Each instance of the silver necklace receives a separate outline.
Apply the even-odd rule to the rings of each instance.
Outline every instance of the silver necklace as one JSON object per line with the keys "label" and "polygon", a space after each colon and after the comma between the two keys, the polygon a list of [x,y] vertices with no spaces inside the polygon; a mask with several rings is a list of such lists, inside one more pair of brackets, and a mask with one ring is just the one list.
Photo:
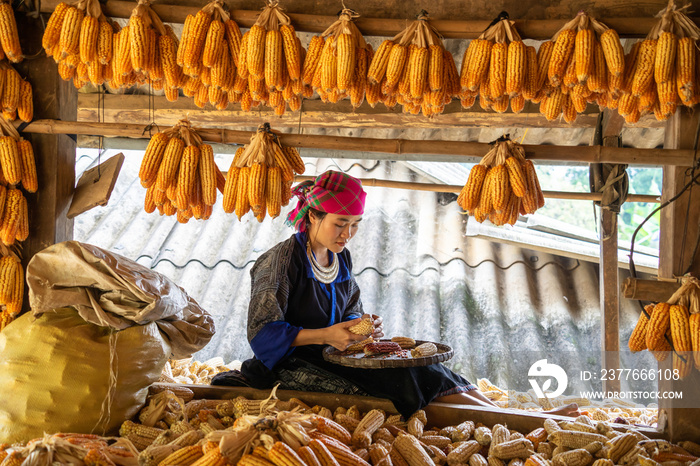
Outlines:
{"label": "silver necklace", "polygon": [[332,253],[332,263],[327,267],[321,266],[316,260],[311,249],[310,242],[307,242],[307,256],[311,265],[315,278],[320,282],[326,284],[332,283],[337,277],[339,270],[339,265],[336,253]]}

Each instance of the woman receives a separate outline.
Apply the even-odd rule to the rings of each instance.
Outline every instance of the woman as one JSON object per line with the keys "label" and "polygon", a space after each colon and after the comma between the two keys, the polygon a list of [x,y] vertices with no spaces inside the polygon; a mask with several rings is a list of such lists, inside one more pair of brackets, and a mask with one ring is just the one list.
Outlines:
{"label": "woman", "polygon": [[477,387],[440,364],[412,368],[367,369],[345,367],[325,361],[322,355],[324,344],[342,350],[365,337],[348,331],[359,317],[371,318],[375,324],[374,339],[383,337],[382,318],[363,313],[359,289],[352,274],[352,260],[346,245],[356,232],[362,219],[366,194],[359,180],[341,172],[327,171],[314,180],[301,183],[292,191],[299,199],[296,209],[288,216],[287,222],[299,232],[262,255],[251,270],[252,290],[248,319],[248,339],[256,357],[243,363],[240,373],[223,373],[214,378],[212,385],[244,384],[264,390],[279,382],[282,389],[368,395],[390,399],[400,413],[406,417],[433,401],[494,407],[492,403],[478,391]]}

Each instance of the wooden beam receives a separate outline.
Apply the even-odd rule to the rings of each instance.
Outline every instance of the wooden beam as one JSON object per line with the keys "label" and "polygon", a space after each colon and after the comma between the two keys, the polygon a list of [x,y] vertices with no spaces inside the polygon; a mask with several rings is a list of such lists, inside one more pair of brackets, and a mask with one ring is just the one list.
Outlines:
{"label": "wooden beam", "polygon": [[[463,185],[451,185],[435,183],[427,183],[407,182],[370,178],[361,178],[363,186],[376,187],[381,187],[419,191],[441,192],[458,194],[462,189]],[[544,197],[547,198],[589,201],[601,201],[602,193],[569,192],[557,191],[543,191]],[[658,197],[653,195],[632,195],[628,197],[627,202],[635,202],[652,203],[659,202]],[[295,182],[299,182],[316,179],[313,176],[295,176]]]}
{"label": "wooden beam", "polygon": [[624,298],[645,301],[650,301],[655,303],[662,302],[667,302],[678,289],[680,285],[677,281],[655,280],[648,280],[629,277],[623,282],[622,292]]}
{"label": "wooden beam", "polygon": [[[73,239],[73,221],[66,217],[75,182],[75,142],[66,134],[34,133],[30,137],[37,161],[37,170],[39,189],[35,194],[25,194],[28,200],[30,235],[22,249],[24,260],[28,261],[34,254],[55,243]],[[58,76],[57,66],[53,60],[42,53],[13,66],[31,83],[33,90],[34,118],[41,119],[72,120],[76,119],[77,92],[72,83],[64,81]],[[31,19],[24,15],[17,14],[18,30],[33,33],[21,34],[23,51],[35,51],[41,49],[41,34],[35,33],[43,28],[40,19]]]}
{"label": "wooden beam", "polygon": [[[417,4],[414,11],[401,10],[405,13],[405,18],[378,18],[360,17],[355,21],[359,29],[366,36],[394,36],[405,28],[409,19],[413,19],[419,8]],[[476,38],[490,25],[490,20],[464,21],[449,19],[435,19],[430,23],[446,38]],[[515,20],[515,27],[523,38],[539,40],[548,40],[571,18],[563,19]],[[597,18],[618,32],[621,37],[645,37],[650,29],[656,24],[657,19],[650,16],[634,18]],[[293,25],[299,31],[319,33],[325,31],[338,17],[295,13],[289,14]],[[183,23],[188,14],[194,15],[205,3],[198,6],[184,6],[172,3],[168,4],[158,3],[150,5],[164,22]],[[101,4],[104,15],[117,18],[129,18],[134,7],[133,1],[109,0]],[[260,10],[231,10],[231,17],[242,27],[249,28],[255,23]],[[60,0],[46,0],[41,2],[41,11],[45,13],[52,12]]]}
{"label": "wooden beam", "polygon": [[[669,279],[684,274],[687,268],[695,277],[700,271],[700,261],[697,256],[692,258],[699,232],[700,208],[700,189],[696,185],[691,192],[686,191],[678,200],[661,211],[661,218],[659,272],[660,277]],[[672,441],[689,440],[700,442],[700,408],[688,408],[690,398],[698,399],[698,387],[700,387],[700,372],[693,370],[685,380],[659,380],[659,391],[680,391],[684,393],[682,400],[666,399],[659,399],[660,419],[665,416],[666,422],[663,427]],[[676,113],[667,123],[665,147],[674,148],[692,149],[700,118],[699,113],[682,110]],[[689,180],[686,174],[687,167],[694,166],[692,161],[686,166],[664,167],[662,197],[662,202],[674,197]],[[671,356],[664,363],[659,363],[659,369],[673,369]]]}
{"label": "wooden beam", "polygon": [[[314,135],[280,134],[280,142],[296,147],[374,153],[395,154],[391,160],[407,161],[412,160],[461,162],[465,156],[482,157],[492,148],[490,144],[473,142],[429,140],[377,139]],[[558,161],[600,163],[617,163],[651,165],[687,165],[692,163],[694,151],[690,150],[683,150],[616,148],[596,146],[570,146],[524,145],[527,157],[537,161]],[[102,123],[52,120],[35,120],[22,130],[28,133],[55,134],[69,134],[146,139],[150,137],[142,125],[119,123]],[[251,132],[208,128],[197,128],[198,134],[207,142],[234,144],[248,144]]]}
{"label": "wooden beam", "polygon": [[[230,104],[226,110],[220,111],[208,105],[203,109],[196,106],[191,98],[180,98],[175,102],[169,102],[164,96],[130,95],[104,94],[104,110],[98,106],[99,94],[81,93],[78,98],[78,120],[96,122],[100,120],[104,122],[141,124],[146,125],[155,120],[160,126],[171,126],[186,116],[194,126],[233,129],[257,126],[263,122],[269,122],[276,128],[334,128],[342,127],[355,128],[461,128],[484,127],[557,128],[586,128],[595,126],[598,111],[591,105],[570,124],[561,119],[549,121],[539,112],[538,106],[528,101],[521,113],[484,111],[478,104],[465,111],[457,99],[447,105],[443,113],[430,118],[423,116],[403,113],[400,106],[390,109],[382,104],[373,108],[365,102],[355,110],[347,99],[334,104],[327,104],[317,99],[303,101],[301,112],[287,112],[281,117],[275,116],[273,111],[267,108],[250,112],[241,111],[240,104]],[[652,116],[645,116],[635,127],[649,128],[663,126]],[[152,105],[155,111],[148,111]]]}

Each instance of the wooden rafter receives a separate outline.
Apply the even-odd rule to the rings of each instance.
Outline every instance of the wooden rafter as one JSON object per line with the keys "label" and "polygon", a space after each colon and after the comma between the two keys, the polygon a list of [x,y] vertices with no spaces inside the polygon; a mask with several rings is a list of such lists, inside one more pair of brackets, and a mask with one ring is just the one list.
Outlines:
{"label": "wooden rafter", "polygon": [[[483,157],[491,148],[491,144],[474,142],[435,140],[378,139],[317,135],[290,134],[281,134],[280,139],[284,144],[296,147],[361,152],[364,158],[369,158],[371,153],[392,154],[392,160],[401,161],[417,161],[465,162],[467,157]],[[694,151],[687,149],[643,149],[588,146],[524,145],[528,158],[537,161],[554,161],[596,163],[617,163],[647,165],[673,165],[688,166],[693,164]],[[53,134],[69,134],[114,137],[125,137],[142,139],[151,137],[142,124],[80,122],[76,121],[36,120],[21,130],[28,133]],[[238,131],[216,128],[197,128],[198,134],[207,142],[231,144],[246,144],[250,141],[251,133],[247,131]]]}
{"label": "wooden rafter", "polygon": [[[445,38],[457,38],[472,39],[477,37],[488,27],[490,20],[469,21],[440,19],[431,21],[433,25]],[[617,31],[621,37],[644,37],[659,19],[651,17],[599,18],[606,24]],[[545,20],[523,20],[515,19],[515,26],[523,38],[542,40],[550,39],[567,21],[563,19]],[[394,36],[406,27],[406,19],[374,18],[359,17],[356,23],[362,33],[369,36]],[[290,13],[290,19],[298,31],[319,33],[324,31],[338,18],[331,16]],[[196,14],[200,7],[174,4],[157,3],[150,5],[165,22],[183,23],[188,14]],[[117,18],[129,18],[134,7],[134,2],[118,0],[109,0],[101,4],[104,14]],[[231,10],[231,16],[242,27],[252,27],[260,12],[253,10]],[[61,0],[46,0],[41,3],[41,11],[47,13],[52,12]],[[418,12],[407,12],[407,16],[412,15]]]}

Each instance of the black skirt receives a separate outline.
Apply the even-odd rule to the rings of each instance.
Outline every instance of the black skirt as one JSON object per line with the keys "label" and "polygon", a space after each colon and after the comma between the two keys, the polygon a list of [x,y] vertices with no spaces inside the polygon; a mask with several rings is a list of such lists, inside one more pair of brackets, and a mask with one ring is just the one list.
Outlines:
{"label": "black skirt", "polygon": [[389,399],[400,413],[406,418],[438,397],[473,390],[477,387],[441,364],[417,367],[401,368],[366,369],[343,366],[325,361],[319,351],[311,348],[297,348],[292,356],[282,361],[270,370],[254,357],[244,362],[240,371],[223,372],[213,378],[211,385],[244,385],[260,389],[269,389],[279,382],[280,389],[371,396]]}

